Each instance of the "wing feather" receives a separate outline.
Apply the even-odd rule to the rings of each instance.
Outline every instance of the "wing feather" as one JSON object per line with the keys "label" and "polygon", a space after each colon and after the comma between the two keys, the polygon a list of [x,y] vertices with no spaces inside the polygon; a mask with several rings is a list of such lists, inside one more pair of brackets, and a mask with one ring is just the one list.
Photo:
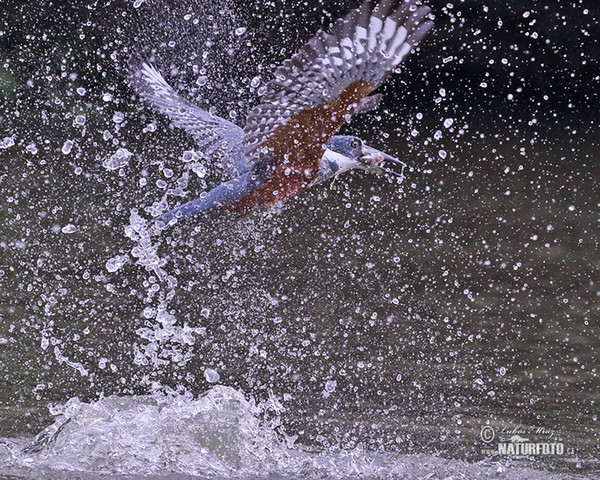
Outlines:
{"label": "wing feather", "polygon": [[[307,148],[315,147],[306,143],[327,141],[343,123],[343,116],[355,113],[362,98],[378,87],[425,35],[434,23],[425,19],[431,10],[427,7],[417,6],[413,0],[382,0],[375,6],[367,0],[362,5],[334,23],[328,32],[320,31],[307,42],[292,58],[285,61],[275,72],[275,78],[267,84],[261,103],[249,113],[244,131],[245,156],[249,161],[264,147],[284,149],[286,140]],[[309,133],[315,134],[319,127],[322,133],[311,140]]]}
{"label": "wing feather", "polygon": [[200,108],[177,94],[160,73],[153,65],[144,62],[138,65],[132,65],[129,79],[131,85],[139,95],[156,109],[170,118],[174,125],[187,131],[194,139],[200,152],[210,159],[217,157],[222,157],[222,167],[232,176],[237,176],[247,170],[243,153],[243,130],[234,124],[207,111]]}

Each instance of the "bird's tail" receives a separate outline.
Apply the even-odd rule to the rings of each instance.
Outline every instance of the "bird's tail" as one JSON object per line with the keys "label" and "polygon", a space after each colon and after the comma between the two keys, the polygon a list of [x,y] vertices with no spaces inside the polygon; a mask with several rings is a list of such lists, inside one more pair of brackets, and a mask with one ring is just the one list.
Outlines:
{"label": "bird's tail", "polygon": [[167,226],[177,223],[197,215],[204,214],[225,207],[229,204],[236,202],[242,199],[254,189],[260,186],[264,182],[264,177],[253,172],[249,172],[218,186],[196,199],[182,205],[153,219],[150,224],[159,226],[162,230]]}

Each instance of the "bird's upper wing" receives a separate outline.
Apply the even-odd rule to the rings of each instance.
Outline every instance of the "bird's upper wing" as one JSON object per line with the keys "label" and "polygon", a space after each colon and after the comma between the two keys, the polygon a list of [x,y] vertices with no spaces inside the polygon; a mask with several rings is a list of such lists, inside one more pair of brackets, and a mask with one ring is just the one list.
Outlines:
{"label": "bird's upper wing", "polygon": [[261,103],[249,113],[244,131],[245,156],[250,161],[260,151],[267,150],[283,156],[295,148],[314,149],[321,148],[341,126],[348,116],[360,111],[361,100],[382,84],[389,74],[424,36],[434,23],[425,19],[430,11],[429,7],[417,6],[414,0],[383,0],[375,6],[368,0],[360,7],[334,23],[329,33],[320,31],[297,53],[276,70],[274,79],[267,84]]}
{"label": "bird's upper wing", "polygon": [[130,73],[130,84],[140,96],[162,113],[167,115],[176,127],[182,128],[189,132],[196,142],[199,151],[210,159],[216,156],[221,157],[223,168],[232,176],[236,176],[247,170],[243,154],[243,129],[224,119],[214,115],[196,106],[176,93],[154,66],[147,63],[131,66]]}

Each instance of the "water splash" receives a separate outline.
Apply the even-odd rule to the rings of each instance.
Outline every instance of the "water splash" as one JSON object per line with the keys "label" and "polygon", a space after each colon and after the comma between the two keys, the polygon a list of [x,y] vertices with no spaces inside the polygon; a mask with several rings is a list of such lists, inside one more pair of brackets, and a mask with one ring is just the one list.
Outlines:
{"label": "water splash", "polygon": [[116,170],[128,165],[129,162],[133,154],[124,148],[119,148],[113,155],[103,162],[103,166],[108,170]]}
{"label": "water splash", "polygon": [[[166,270],[167,260],[159,255],[160,239],[152,236],[160,231],[159,227],[150,223],[134,208],[130,215],[130,223],[125,229],[125,235],[136,244],[131,248],[131,256],[136,259],[135,265],[143,268],[148,273],[143,286],[146,290],[145,307],[141,313],[146,324],[136,331],[142,342],[134,347],[134,362],[139,365],[165,366],[169,364],[184,366],[192,358],[194,345],[197,338],[205,336],[207,330],[201,326],[181,325],[168,307],[175,296],[178,283],[176,277]],[[181,175],[175,177],[172,170],[163,168],[163,174],[170,183],[165,182],[166,191],[160,200],[144,208],[154,218],[169,210],[169,197],[186,197],[190,171],[196,172],[199,168],[201,158],[193,152],[187,152],[190,156]],[[129,256],[121,255],[107,260],[106,267],[109,271],[116,272],[129,260]]]}
{"label": "water splash", "polygon": [[14,136],[9,136],[11,137],[5,137],[1,140],[0,141],[0,149],[8,149],[13,146],[15,145],[15,141]]}
{"label": "water splash", "polygon": [[110,259],[106,263],[106,269],[112,273],[116,272],[124,266],[130,259],[128,255],[118,255]]}
{"label": "water splash", "polygon": [[61,150],[63,154],[67,155],[71,153],[74,143],[72,140],[66,140]]}
{"label": "water splash", "polygon": [[158,250],[159,246],[158,241],[153,241],[146,221],[139,215],[137,211],[133,210],[130,217],[130,224],[126,229],[126,235],[136,243],[131,252],[132,256],[137,259],[136,264],[144,268],[149,273],[144,284],[146,288],[146,297],[144,301],[148,306],[143,310],[142,315],[147,321],[145,326],[138,329],[137,334],[143,342],[134,349],[135,363],[139,365],[146,365],[150,364],[156,367],[167,365],[171,363],[182,366],[186,364],[191,358],[192,352],[190,348],[195,342],[197,335],[205,335],[205,329],[201,327],[191,327],[186,324],[178,326],[176,317],[168,310],[169,302],[174,298],[177,279],[168,273],[165,268],[167,261],[159,256]]}
{"label": "water splash", "polygon": [[215,386],[199,398],[158,388],[151,395],[126,397],[110,396],[88,404],[75,398],[51,410],[56,417],[55,423],[43,431],[33,444],[24,445],[24,440],[7,440],[0,452],[0,461],[5,467],[5,473],[31,478],[70,478],[84,474],[84,478],[110,478],[115,475],[139,476],[152,474],[154,478],[183,478],[266,478],[349,478],[440,479],[449,478],[558,479],[552,474],[490,462],[471,464],[456,460],[448,460],[431,455],[405,455],[368,452],[359,447],[352,450],[311,450],[295,444],[295,437],[289,437],[280,429],[279,414],[284,410],[275,397],[259,404],[231,387]]}

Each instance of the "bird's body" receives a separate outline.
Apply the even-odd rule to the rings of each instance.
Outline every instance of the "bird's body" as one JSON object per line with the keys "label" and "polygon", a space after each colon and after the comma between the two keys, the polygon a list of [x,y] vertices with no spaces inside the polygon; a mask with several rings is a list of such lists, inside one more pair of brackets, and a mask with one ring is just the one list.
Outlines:
{"label": "bird's body", "polygon": [[224,170],[233,178],[198,198],[160,216],[157,220],[166,224],[213,210],[220,209],[246,214],[255,209],[270,207],[340,173],[355,168],[378,173],[395,173],[382,168],[379,164],[385,160],[405,166],[402,162],[369,147],[356,137],[334,135],[352,115],[372,110],[378,106],[381,96],[371,94],[427,32],[433,24],[425,19],[429,12],[428,8],[415,6],[413,0],[402,1],[394,8],[396,0],[383,0],[375,7],[367,0],[362,6],[334,24],[330,33],[319,32],[293,57],[276,70],[275,79],[268,83],[261,103],[250,112],[244,129],[199,108],[178,95],[154,67],[146,63],[133,68],[131,82],[136,91],[160,111],[168,115],[175,125],[185,129],[194,137],[201,152],[208,158],[221,157]]}

